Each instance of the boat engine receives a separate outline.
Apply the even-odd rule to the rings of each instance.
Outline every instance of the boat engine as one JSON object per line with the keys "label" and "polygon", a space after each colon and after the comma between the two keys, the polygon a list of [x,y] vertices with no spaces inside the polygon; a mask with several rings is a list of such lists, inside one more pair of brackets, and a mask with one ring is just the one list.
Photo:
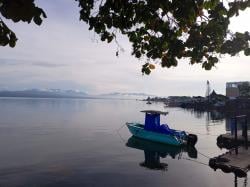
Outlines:
{"label": "boat engine", "polygon": [[188,134],[187,141],[187,145],[190,146],[194,146],[196,143],[198,139],[197,135],[193,134]]}

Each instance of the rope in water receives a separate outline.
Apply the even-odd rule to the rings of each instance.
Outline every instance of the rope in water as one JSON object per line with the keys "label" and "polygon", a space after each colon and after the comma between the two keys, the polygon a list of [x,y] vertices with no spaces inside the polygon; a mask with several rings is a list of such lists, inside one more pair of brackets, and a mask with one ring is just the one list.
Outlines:
{"label": "rope in water", "polygon": [[195,160],[183,157],[182,159],[188,160],[193,162],[201,164],[206,166],[210,166],[208,164]]}
{"label": "rope in water", "polygon": [[212,158],[206,155],[207,154],[202,153],[199,151],[197,151],[197,153],[209,159],[210,159]]}
{"label": "rope in water", "polygon": [[120,131],[126,124],[123,124],[123,125],[116,130],[116,131]]}
{"label": "rope in water", "polygon": [[122,141],[124,143],[127,141],[121,136],[122,135],[118,132],[127,124],[124,124],[116,130],[115,131]]}

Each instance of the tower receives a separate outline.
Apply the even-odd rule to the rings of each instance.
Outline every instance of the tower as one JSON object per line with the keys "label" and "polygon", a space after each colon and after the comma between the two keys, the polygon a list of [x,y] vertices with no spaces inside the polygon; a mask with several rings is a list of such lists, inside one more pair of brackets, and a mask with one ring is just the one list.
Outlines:
{"label": "tower", "polygon": [[210,93],[211,91],[210,83],[207,79],[206,92],[206,93],[205,97],[209,100]]}

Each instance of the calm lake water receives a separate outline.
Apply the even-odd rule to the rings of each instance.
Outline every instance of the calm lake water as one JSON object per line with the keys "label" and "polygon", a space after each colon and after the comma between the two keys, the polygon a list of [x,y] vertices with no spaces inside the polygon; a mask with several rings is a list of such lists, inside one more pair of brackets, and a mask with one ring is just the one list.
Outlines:
{"label": "calm lake water", "polygon": [[[208,166],[208,157],[213,157],[223,153],[225,149],[219,149],[216,145],[216,139],[218,135],[226,132],[226,119],[210,120],[207,114],[195,113],[178,108],[164,108],[162,103],[148,105],[142,101],[129,100],[73,99],[35,99],[13,98],[1,98],[0,104],[0,187],[25,187],[56,186],[60,187],[104,186],[183,186],[187,187],[200,186],[204,187],[209,186],[235,186],[234,174],[225,174],[220,170],[215,171]],[[197,153],[197,159],[195,150],[188,151],[166,146],[145,142],[132,138],[126,127],[121,128],[125,123],[134,121],[143,123],[145,114],[138,112],[145,109],[153,109],[169,111],[169,115],[162,118],[162,123],[168,123],[170,127],[185,130],[198,134]],[[248,179],[238,177],[237,186],[248,186]]]}

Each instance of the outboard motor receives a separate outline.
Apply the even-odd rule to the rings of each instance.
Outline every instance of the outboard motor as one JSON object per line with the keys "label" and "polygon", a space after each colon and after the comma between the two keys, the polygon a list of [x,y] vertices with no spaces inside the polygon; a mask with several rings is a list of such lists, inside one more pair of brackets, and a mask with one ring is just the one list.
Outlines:
{"label": "outboard motor", "polygon": [[196,143],[198,139],[197,135],[193,134],[188,134],[187,141],[187,145],[190,146],[194,146]]}

